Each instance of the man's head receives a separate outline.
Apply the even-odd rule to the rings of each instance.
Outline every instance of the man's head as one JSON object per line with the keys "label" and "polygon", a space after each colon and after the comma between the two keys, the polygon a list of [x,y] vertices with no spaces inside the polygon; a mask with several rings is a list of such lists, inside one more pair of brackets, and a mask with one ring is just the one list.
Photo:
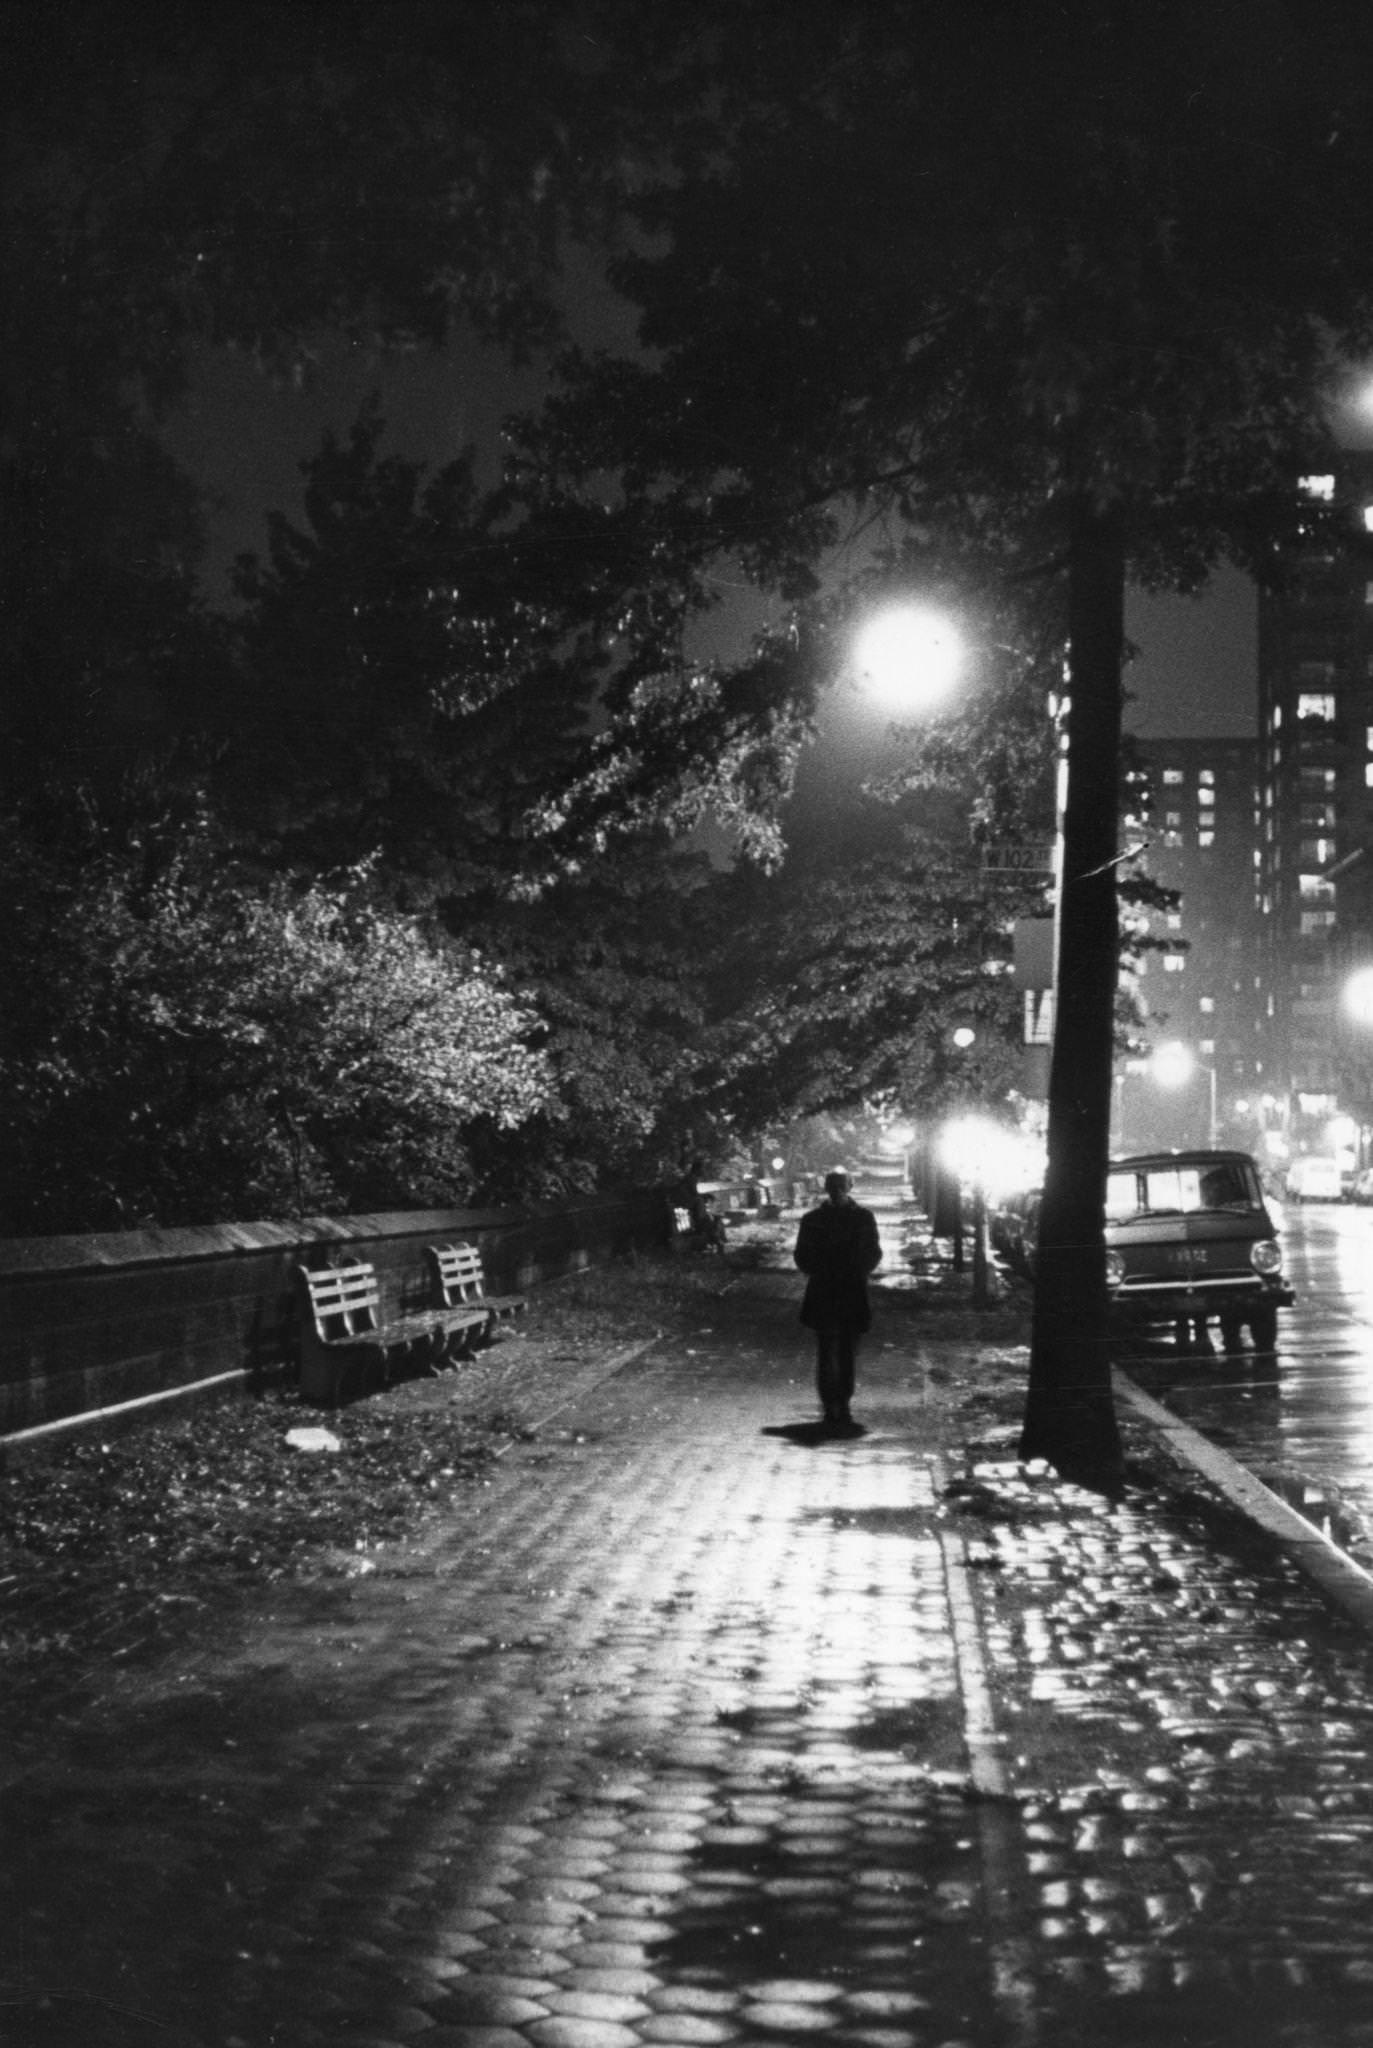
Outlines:
{"label": "man's head", "polygon": [[847,1197],[850,1191],[851,1183],[850,1177],[845,1170],[837,1168],[832,1170],[825,1176],[824,1189],[826,1196],[833,1201],[840,1201]]}

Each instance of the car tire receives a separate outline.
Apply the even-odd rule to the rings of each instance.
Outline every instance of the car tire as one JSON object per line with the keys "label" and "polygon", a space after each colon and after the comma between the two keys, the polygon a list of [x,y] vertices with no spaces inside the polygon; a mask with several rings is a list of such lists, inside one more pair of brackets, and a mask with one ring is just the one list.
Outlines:
{"label": "car tire", "polygon": [[1243,1319],[1236,1315],[1224,1315],[1219,1320],[1224,1351],[1228,1354],[1238,1353],[1242,1347]]}
{"label": "car tire", "polygon": [[1276,1349],[1278,1325],[1276,1307],[1270,1304],[1263,1304],[1251,1311],[1249,1318],[1249,1326],[1255,1349],[1262,1352],[1272,1352]]}

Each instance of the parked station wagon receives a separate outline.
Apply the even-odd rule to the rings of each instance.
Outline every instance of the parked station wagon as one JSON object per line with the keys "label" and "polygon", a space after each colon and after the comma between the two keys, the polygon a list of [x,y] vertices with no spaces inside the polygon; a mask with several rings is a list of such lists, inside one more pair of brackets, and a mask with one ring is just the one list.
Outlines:
{"label": "parked station wagon", "polygon": [[1106,1205],[1107,1274],[1115,1317],[1133,1326],[1172,1323],[1182,1345],[1204,1334],[1208,1319],[1217,1318],[1226,1350],[1238,1349],[1246,1325],[1256,1350],[1271,1351],[1276,1343],[1278,1308],[1292,1304],[1295,1293],[1283,1274],[1281,1250],[1254,1159],[1242,1152],[1205,1150],[1152,1153],[1114,1160],[1109,1168]]}

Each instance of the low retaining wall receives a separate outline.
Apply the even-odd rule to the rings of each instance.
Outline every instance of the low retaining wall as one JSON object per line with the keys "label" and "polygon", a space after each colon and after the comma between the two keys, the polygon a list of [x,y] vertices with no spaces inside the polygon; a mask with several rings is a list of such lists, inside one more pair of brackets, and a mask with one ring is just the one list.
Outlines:
{"label": "low retaining wall", "polygon": [[479,1245],[491,1292],[528,1291],[541,1283],[625,1252],[664,1243],[667,1213],[661,1194],[647,1190],[516,1210],[442,1210],[142,1232],[0,1241],[0,1443],[16,1444],[79,1418],[285,1375],[297,1367],[294,1267],[345,1252],[378,1266],[384,1310],[424,1307],[428,1280],[423,1255],[426,1244],[462,1239]]}

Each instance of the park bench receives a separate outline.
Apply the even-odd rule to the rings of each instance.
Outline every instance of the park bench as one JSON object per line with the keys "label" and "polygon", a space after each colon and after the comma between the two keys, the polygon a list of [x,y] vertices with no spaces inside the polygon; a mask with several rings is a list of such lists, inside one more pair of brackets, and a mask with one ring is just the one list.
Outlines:
{"label": "park bench", "polygon": [[481,1257],[476,1247],[466,1242],[439,1246],[428,1246],[426,1252],[433,1280],[435,1305],[438,1312],[463,1308],[478,1308],[487,1312],[492,1327],[522,1312],[526,1306],[526,1297],[522,1295],[491,1296],[486,1293]]}
{"label": "park bench", "polygon": [[390,1384],[399,1362],[421,1359],[432,1364],[449,1354],[455,1336],[467,1343],[489,1326],[491,1315],[487,1303],[461,1301],[413,1314],[384,1316],[377,1270],[369,1261],[318,1269],[296,1267],[301,1294],[300,1388],[305,1397],[337,1404],[346,1379],[354,1373],[366,1383]]}

